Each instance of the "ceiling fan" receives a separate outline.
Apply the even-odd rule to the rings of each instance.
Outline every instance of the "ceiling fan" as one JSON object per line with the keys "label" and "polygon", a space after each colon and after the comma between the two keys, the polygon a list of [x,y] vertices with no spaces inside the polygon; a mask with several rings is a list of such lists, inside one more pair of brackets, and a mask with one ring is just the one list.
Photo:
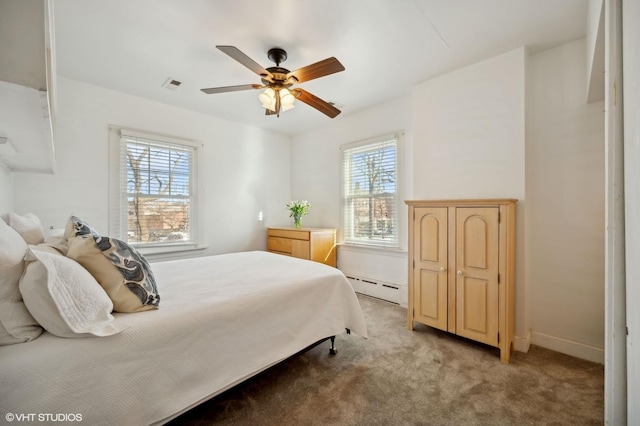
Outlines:
{"label": "ceiling fan", "polygon": [[334,56],[293,71],[280,67],[280,63],[284,62],[287,58],[287,52],[280,48],[273,48],[268,51],[267,56],[277,66],[264,68],[250,58],[234,46],[215,46],[220,50],[257,74],[261,77],[262,84],[250,84],[201,89],[205,94],[211,94],[256,89],[266,89],[258,96],[266,111],[266,115],[275,115],[279,117],[280,113],[292,108],[296,98],[332,118],[336,117],[341,111],[331,104],[300,88],[292,88],[293,85],[346,70],[343,66]]}

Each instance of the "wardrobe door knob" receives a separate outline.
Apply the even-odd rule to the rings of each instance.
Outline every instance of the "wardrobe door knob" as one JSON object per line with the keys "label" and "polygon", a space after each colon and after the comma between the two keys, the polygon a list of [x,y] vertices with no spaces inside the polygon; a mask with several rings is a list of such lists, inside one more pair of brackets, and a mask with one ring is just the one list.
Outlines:
{"label": "wardrobe door knob", "polygon": [[457,275],[460,276],[464,275],[463,274],[463,273],[460,269],[458,272],[457,270]]}
{"label": "wardrobe door knob", "polygon": [[446,270],[446,268],[444,267],[440,267],[440,272],[445,272]]}

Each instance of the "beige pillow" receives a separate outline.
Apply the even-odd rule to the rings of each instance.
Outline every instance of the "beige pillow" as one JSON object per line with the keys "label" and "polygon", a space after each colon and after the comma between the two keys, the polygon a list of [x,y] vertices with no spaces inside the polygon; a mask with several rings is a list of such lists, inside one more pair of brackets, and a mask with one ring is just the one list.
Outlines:
{"label": "beige pillow", "polygon": [[0,345],[5,345],[25,342],[35,339],[42,333],[42,329],[26,308],[19,290],[19,281],[25,266],[24,257],[27,249],[27,245],[23,238],[12,228],[0,219]]}
{"label": "beige pillow", "polygon": [[13,212],[9,213],[9,225],[20,234],[27,244],[37,245],[44,241],[44,231],[39,218],[32,213],[27,213],[21,216]]}
{"label": "beige pillow", "polygon": [[67,251],[67,240],[64,236],[60,235],[61,236],[50,236],[45,239],[44,243],[38,245],[39,247],[46,246],[56,250],[59,254],[66,255]]}
{"label": "beige pillow", "polygon": [[89,234],[69,238],[67,256],[79,263],[91,273],[104,289],[113,302],[114,310],[118,312],[138,312],[157,308],[160,300],[155,281],[149,265],[142,255],[129,245],[115,238],[103,237]]}
{"label": "beige pillow", "polygon": [[75,338],[97,336],[108,336],[118,333],[126,328],[122,325],[116,326],[112,315],[113,305],[107,294],[88,271],[75,261],[64,256],[49,247],[32,247],[27,252],[26,259],[30,260],[20,281],[20,290],[26,306],[41,326],[51,333],[60,337]]}

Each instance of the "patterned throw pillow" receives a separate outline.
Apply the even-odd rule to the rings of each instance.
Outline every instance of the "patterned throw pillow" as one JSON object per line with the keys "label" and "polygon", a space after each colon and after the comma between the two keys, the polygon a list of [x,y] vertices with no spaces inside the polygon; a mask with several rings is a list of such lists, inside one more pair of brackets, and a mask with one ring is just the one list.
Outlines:
{"label": "patterned throw pillow", "polygon": [[65,229],[64,235],[68,241],[69,240],[74,237],[80,235],[85,235],[90,234],[98,236],[99,234],[96,230],[83,220],[77,217],[72,215],[67,222]]}
{"label": "patterned throw pillow", "polygon": [[154,276],[146,259],[133,247],[118,239],[97,235],[94,229],[84,221],[72,216],[70,220],[71,224],[66,227],[70,229],[67,256],[79,263],[89,271],[108,294],[114,305],[114,311],[121,312],[138,312],[157,308],[160,300]]}

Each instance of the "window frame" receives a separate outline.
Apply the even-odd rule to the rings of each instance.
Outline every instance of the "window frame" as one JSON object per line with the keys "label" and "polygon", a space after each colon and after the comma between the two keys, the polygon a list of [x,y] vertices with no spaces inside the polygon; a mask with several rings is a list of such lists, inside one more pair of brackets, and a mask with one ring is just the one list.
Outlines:
{"label": "window frame", "polygon": [[[390,250],[402,250],[404,225],[405,221],[401,202],[402,198],[401,192],[402,184],[403,156],[403,132],[399,131],[391,134],[387,134],[367,139],[345,144],[340,147],[340,177],[341,195],[340,204],[341,210],[342,244],[355,247]],[[365,151],[368,146],[373,147],[392,140],[395,140],[395,192],[394,209],[396,217],[394,225],[393,234],[394,238],[388,242],[381,240],[368,240],[356,238],[352,238],[353,232],[353,223],[349,223],[347,216],[354,216],[346,211],[349,206],[347,199],[351,196],[347,193],[348,182],[346,182],[347,176],[346,166],[347,164],[346,156],[349,151],[358,150]],[[374,194],[374,198],[383,196],[378,194]]]}
{"label": "window frame", "polygon": [[[109,194],[109,234],[130,244],[145,254],[158,254],[194,250],[205,248],[201,242],[201,228],[199,220],[199,211],[201,207],[200,195],[199,174],[201,170],[202,144],[196,141],[118,126],[109,125]],[[127,166],[122,160],[121,151],[125,137],[139,138],[153,142],[157,142],[159,146],[165,146],[170,149],[172,145],[177,149],[189,148],[193,154],[192,166],[193,170],[190,170],[190,207],[189,218],[190,236],[189,240],[170,242],[166,241],[149,243],[133,242],[128,242],[128,209],[127,190],[121,186],[128,180],[122,178],[122,173],[127,173]]]}

